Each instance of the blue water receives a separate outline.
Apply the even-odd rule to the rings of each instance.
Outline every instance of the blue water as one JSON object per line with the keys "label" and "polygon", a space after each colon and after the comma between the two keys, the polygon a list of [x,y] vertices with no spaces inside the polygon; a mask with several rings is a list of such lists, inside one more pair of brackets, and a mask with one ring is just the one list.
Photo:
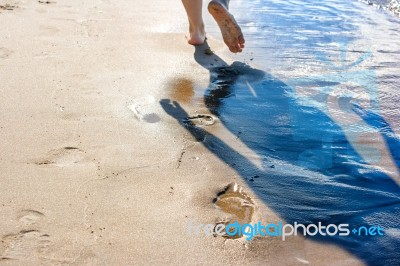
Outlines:
{"label": "blue water", "polygon": [[[237,153],[224,141],[203,131],[202,127],[182,125],[223,161],[230,165],[254,190],[258,197],[289,223],[350,224],[350,229],[360,226],[379,226],[385,229],[385,236],[360,236],[356,235],[329,237],[316,236],[311,239],[337,245],[369,265],[400,265],[400,190],[399,186],[400,140],[398,136],[400,121],[397,90],[400,80],[400,19],[384,12],[355,1],[282,1],[261,0],[257,1],[232,1],[232,10],[242,28],[247,42],[245,53],[237,57],[238,61],[221,67],[213,67],[212,62],[224,62],[218,55],[204,56],[204,47],[196,47],[195,60],[210,71],[210,83],[203,100],[211,113],[219,117],[222,124],[263,160],[263,169],[258,167],[244,154]],[[178,105],[163,101],[162,105],[166,111],[180,121],[189,114]],[[208,32],[217,34],[217,29],[211,28]]]}

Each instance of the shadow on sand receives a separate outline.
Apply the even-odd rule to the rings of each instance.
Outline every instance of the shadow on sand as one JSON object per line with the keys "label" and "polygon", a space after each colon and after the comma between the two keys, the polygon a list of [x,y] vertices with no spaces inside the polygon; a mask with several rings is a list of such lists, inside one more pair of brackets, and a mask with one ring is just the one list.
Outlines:
{"label": "shadow on sand", "polygon": [[[176,120],[208,149],[229,165],[243,178],[247,181],[259,198],[284,219],[286,223],[319,224],[325,225],[346,223],[351,230],[360,226],[379,226],[385,229],[385,236],[367,236],[350,233],[350,236],[312,236],[313,240],[335,244],[351,253],[369,265],[400,265],[400,257],[397,249],[400,245],[400,188],[388,175],[369,166],[352,147],[339,126],[322,111],[301,105],[290,95],[291,88],[285,83],[269,74],[239,62],[228,65],[216,55],[205,55],[204,51],[209,48],[207,43],[196,48],[194,59],[210,72],[210,83],[204,98],[206,106],[212,114],[216,115],[228,130],[240,137],[241,141],[262,158],[263,168],[256,167],[245,155],[239,154],[232,149],[229,144],[205,131],[201,127],[185,122],[189,114],[176,102],[166,99],[161,101],[162,108]],[[378,115],[355,106],[353,111],[368,124],[380,130],[395,160],[399,166],[400,143],[387,123]],[[251,176],[259,176],[252,182],[248,181]],[[292,118],[295,109],[296,120]],[[215,67],[215,62],[220,62],[219,66]],[[305,136],[311,133],[314,137]]]}

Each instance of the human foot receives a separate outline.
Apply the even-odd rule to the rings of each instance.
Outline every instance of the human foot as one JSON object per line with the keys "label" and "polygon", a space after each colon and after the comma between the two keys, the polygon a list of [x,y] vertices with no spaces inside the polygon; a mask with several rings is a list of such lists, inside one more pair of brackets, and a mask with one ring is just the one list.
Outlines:
{"label": "human foot", "polygon": [[203,25],[199,27],[193,27],[191,24],[189,27],[189,36],[186,37],[188,41],[189,44],[194,45],[202,45],[204,42],[206,38],[206,34],[204,29],[204,25]]}
{"label": "human foot", "polygon": [[216,21],[220,29],[225,43],[228,47],[230,51],[234,53],[241,52],[244,47],[245,41],[241,30],[239,26],[233,16],[229,13],[227,3],[223,0],[214,0],[209,3],[208,8],[209,11]]}

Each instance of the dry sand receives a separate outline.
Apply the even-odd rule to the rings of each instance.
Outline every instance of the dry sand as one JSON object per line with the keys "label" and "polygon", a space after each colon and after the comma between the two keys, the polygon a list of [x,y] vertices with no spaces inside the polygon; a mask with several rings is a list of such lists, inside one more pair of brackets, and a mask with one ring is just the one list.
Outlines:
{"label": "dry sand", "polygon": [[[235,181],[244,186],[239,176],[188,134],[182,127],[161,108],[159,101],[165,98],[177,100],[190,114],[202,114],[206,112],[200,97],[209,80],[208,72],[193,60],[194,48],[186,44],[183,32],[186,28],[186,19],[180,1],[161,0],[157,1],[85,0],[18,1],[0,0],[0,91],[0,181],[0,264],[9,265],[222,265],[330,265],[334,264],[353,265],[361,263],[336,247],[323,245],[298,237],[284,242],[277,238],[260,238],[250,242],[202,236],[189,236],[186,231],[188,221],[193,220],[204,223],[214,223],[225,214],[215,208],[212,201],[223,187]],[[268,217],[269,221],[280,220],[264,205],[254,197],[256,217]],[[219,37],[215,39],[210,36],[210,44],[218,53],[225,53],[226,49]],[[213,132],[224,136],[222,126],[217,124]],[[251,197],[251,189],[243,187]]]}

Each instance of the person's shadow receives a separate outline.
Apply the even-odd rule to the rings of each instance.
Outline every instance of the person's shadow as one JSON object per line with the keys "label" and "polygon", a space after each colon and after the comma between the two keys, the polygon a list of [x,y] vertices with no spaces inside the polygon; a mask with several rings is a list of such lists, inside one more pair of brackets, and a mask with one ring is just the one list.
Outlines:
{"label": "person's shadow", "polygon": [[[349,224],[349,230],[363,226],[379,226],[385,229],[385,236],[366,236],[350,232],[349,236],[324,236],[317,235],[309,238],[323,242],[333,243],[345,249],[370,265],[400,265],[400,254],[397,249],[400,245],[400,187],[384,172],[369,167],[351,146],[341,129],[332,119],[318,109],[302,106],[290,95],[291,88],[285,83],[269,74],[239,62],[229,65],[216,55],[205,55],[204,51],[210,49],[206,42],[203,46],[197,46],[194,57],[197,62],[210,71],[210,83],[204,98],[205,104],[212,114],[216,115],[226,128],[234,134],[240,136],[241,141],[262,158],[263,168],[257,167],[244,155],[237,153],[228,143],[186,120],[189,115],[178,102],[163,98],[160,103],[165,111],[171,116],[207,148],[235,170],[253,189],[257,196],[284,219],[286,223],[319,224]],[[390,127],[383,118],[358,106],[354,106],[354,112],[370,125],[379,128],[398,166],[400,144]],[[295,109],[295,119],[292,118]]]}

